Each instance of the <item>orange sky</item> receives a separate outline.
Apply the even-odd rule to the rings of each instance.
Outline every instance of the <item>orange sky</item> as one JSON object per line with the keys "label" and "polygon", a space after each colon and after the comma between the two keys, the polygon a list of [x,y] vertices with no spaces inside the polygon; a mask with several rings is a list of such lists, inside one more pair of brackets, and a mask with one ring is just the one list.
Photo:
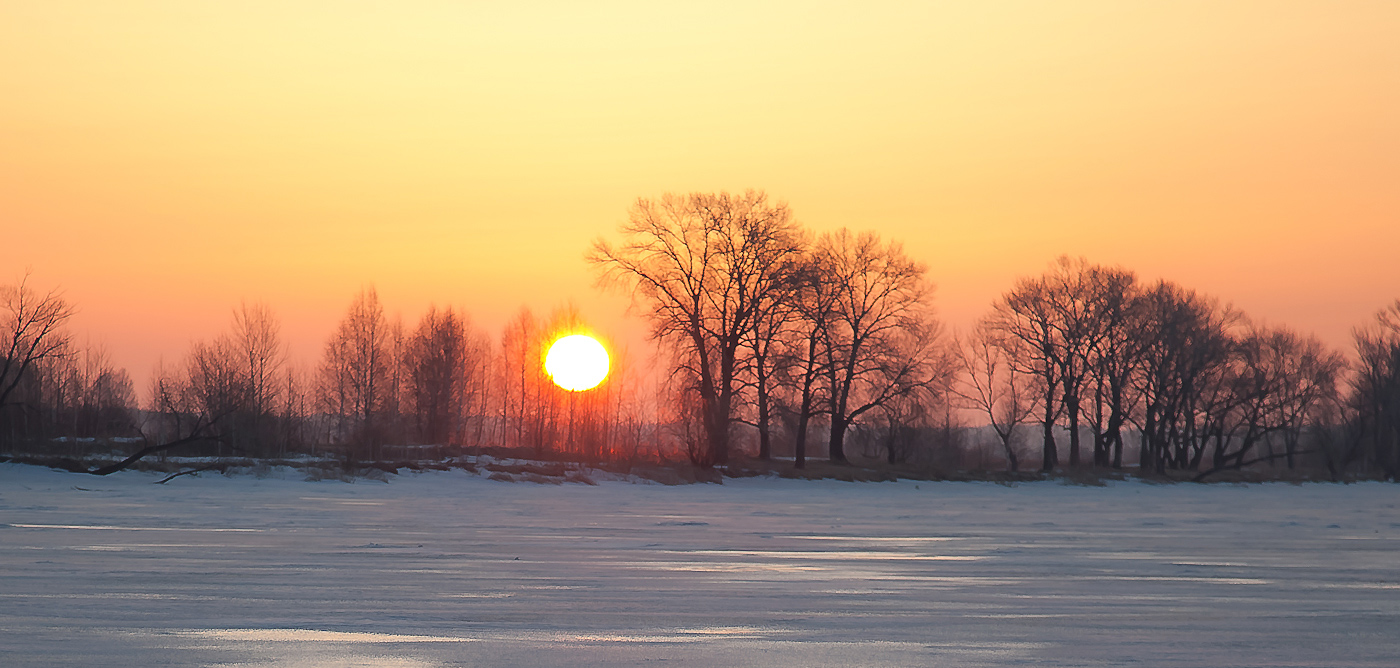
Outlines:
{"label": "orange sky", "polygon": [[177,359],[192,339],[221,333],[239,300],[266,301],[279,313],[295,354],[312,361],[360,285],[374,284],[390,310],[413,322],[430,302],[463,306],[493,336],[521,304],[543,311],[572,300],[603,329],[622,330],[623,298],[598,295],[582,257],[591,239],[612,234],[634,198],[667,192],[766,189],[813,229],[877,228],[929,264],[943,318],[964,327],[1018,276],[1039,272],[1061,252],[1117,264],[1213,293],[1255,314],[1347,345],[1348,330],[1400,292],[1400,2],[920,2],[898,3],[414,2],[0,2],[0,281],[9,282],[31,266],[38,286],[61,285],[81,309],[73,329],[101,343],[142,382],[159,355]]}

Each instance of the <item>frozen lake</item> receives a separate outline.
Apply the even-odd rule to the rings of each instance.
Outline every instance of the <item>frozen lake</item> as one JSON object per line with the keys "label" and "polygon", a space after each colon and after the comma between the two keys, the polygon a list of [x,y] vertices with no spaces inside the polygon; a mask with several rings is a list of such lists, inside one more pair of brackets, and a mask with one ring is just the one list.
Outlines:
{"label": "frozen lake", "polygon": [[619,665],[922,666],[1396,666],[1400,658],[1400,484],[1153,485],[1129,481],[1104,488],[1037,483],[1008,487],[985,483],[854,483],[758,479],[676,487],[609,482],[597,486],[496,483],[455,470],[349,483],[253,477],[182,477],[160,486],[154,474],[129,472],[101,478],[0,464],[0,662],[7,666],[615,666]]}

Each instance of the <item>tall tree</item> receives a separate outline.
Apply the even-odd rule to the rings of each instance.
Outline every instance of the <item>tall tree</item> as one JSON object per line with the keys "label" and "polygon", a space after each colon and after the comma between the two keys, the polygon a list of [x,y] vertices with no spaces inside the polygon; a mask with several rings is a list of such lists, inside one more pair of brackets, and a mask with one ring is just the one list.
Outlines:
{"label": "tall tree", "polygon": [[[1297,464],[1302,436],[1322,405],[1330,401],[1335,392],[1335,382],[1345,362],[1339,354],[1329,351],[1314,337],[1303,337],[1286,328],[1252,325],[1234,343],[1218,381],[1210,383],[1203,391],[1200,445],[1194,447],[1211,450],[1210,468],[1197,476],[1198,480],[1225,468],[1241,468],[1255,463],[1285,459],[1289,469]],[[1283,440],[1283,453],[1274,452],[1272,445],[1276,440]],[[1199,469],[1198,456],[1191,460],[1188,468]],[[1262,446],[1268,449],[1257,455]]]}
{"label": "tall tree", "polygon": [[232,342],[237,354],[240,372],[248,386],[250,410],[260,416],[271,413],[276,406],[281,390],[281,370],[285,361],[284,346],[280,337],[280,324],[270,307],[262,303],[250,305],[245,303],[233,312]]}
{"label": "tall tree", "polygon": [[[247,380],[242,373],[238,351],[228,336],[222,336],[210,342],[195,342],[186,359],[186,382],[184,386],[192,395],[192,403],[201,414],[222,417],[221,423],[228,423],[227,418],[247,408],[250,402],[251,392]],[[230,433],[221,429],[215,440],[219,447],[218,455],[230,454],[224,450],[231,446],[244,455],[254,454],[246,451],[244,442],[231,443]]]}
{"label": "tall tree", "polygon": [[228,343],[235,358],[235,369],[247,393],[247,401],[236,422],[242,432],[246,447],[255,454],[264,455],[278,449],[273,442],[278,439],[275,414],[283,388],[282,368],[285,362],[285,349],[280,336],[280,324],[270,307],[261,303],[250,305],[244,302],[233,313],[232,329]]}
{"label": "tall tree", "polygon": [[778,269],[800,253],[800,234],[785,203],[771,204],[763,192],[747,191],[741,195],[692,193],[686,196],[664,195],[658,200],[638,199],[621,230],[623,241],[617,247],[604,240],[596,241],[587,259],[599,268],[601,283],[623,287],[645,303],[655,338],[666,341],[678,350],[677,371],[685,376],[697,398],[705,446],[695,450],[694,462],[700,466],[726,462],[729,457],[731,423],[734,417],[741,349],[755,322],[763,297],[772,293],[783,279]]}
{"label": "tall tree", "polygon": [[375,458],[380,439],[376,418],[387,394],[390,368],[389,349],[389,325],[373,287],[362,290],[353,302],[326,346],[320,371],[322,403],[339,420],[341,436],[350,438],[352,447],[367,448],[370,456]]}
{"label": "tall tree", "polygon": [[136,407],[135,395],[132,382],[126,370],[114,367],[105,348],[98,346],[88,346],[70,358],[72,390],[71,394],[76,400],[71,407],[72,436],[129,436],[134,429],[133,412]]}
{"label": "tall tree", "polygon": [[1230,330],[1240,322],[1241,314],[1214,299],[1166,281],[1159,281],[1143,293],[1143,309],[1141,355],[1134,388],[1141,396],[1140,422],[1141,442],[1139,465],[1141,470],[1162,473],[1168,468],[1186,469],[1202,449],[1201,431],[1203,412],[1209,410],[1209,393],[1213,386],[1218,386],[1230,360],[1234,345]]}
{"label": "tall tree", "polygon": [[1086,382],[1092,370],[1091,358],[1102,342],[1118,329],[1125,318],[1127,304],[1134,279],[1131,273],[1092,264],[1082,258],[1072,259],[1062,255],[1042,279],[1046,290],[1044,296],[1055,334],[1052,338],[1059,349],[1054,355],[1059,366],[1059,378],[1062,391],[1061,399],[1068,422],[1069,465],[1073,467],[1080,464],[1080,429],[1082,414],[1081,403]]}
{"label": "tall tree", "polygon": [[522,308],[515,318],[508,322],[502,334],[499,362],[501,379],[498,385],[501,393],[503,425],[502,442],[512,442],[517,447],[533,447],[537,458],[543,456],[547,443],[545,436],[546,397],[548,381],[542,365],[544,354],[543,325],[528,308]]}
{"label": "tall tree", "polygon": [[440,444],[446,443],[462,414],[465,391],[467,356],[467,332],[462,318],[450,308],[440,311],[431,305],[407,343],[406,360],[408,383],[408,394],[416,432],[420,442]]}
{"label": "tall tree", "polygon": [[828,282],[834,289],[833,306],[823,334],[830,425],[829,456],[832,461],[847,461],[843,441],[850,425],[860,416],[895,399],[933,386],[947,371],[938,364],[936,344],[939,330],[929,313],[927,301],[932,287],[924,280],[925,267],[907,257],[897,242],[884,243],[873,231],[854,235],[844,229],[821,237],[814,250],[814,264],[829,275]]}
{"label": "tall tree", "polygon": [[1368,447],[1367,466],[1377,470],[1388,479],[1400,482],[1400,299],[1377,313],[1372,322],[1353,330],[1357,356],[1357,370],[1353,377],[1352,403],[1357,414],[1359,437]]}
{"label": "tall tree", "polygon": [[824,398],[823,389],[819,382],[827,373],[824,351],[839,292],[834,277],[819,266],[815,257],[809,255],[797,273],[797,290],[794,295],[798,318],[785,346],[787,354],[779,366],[786,371],[786,384],[796,396],[794,401],[796,424],[794,431],[795,468],[805,468],[809,424],[812,418],[826,413],[830,402]]}
{"label": "tall tree", "polygon": [[1057,393],[1061,380],[1060,374],[1062,350],[1059,331],[1055,324],[1055,312],[1049,307],[1050,289],[1042,278],[1020,279],[1013,289],[996,302],[987,319],[987,326],[997,333],[996,342],[1005,349],[1007,359],[1015,364],[1015,372],[1036,377],[1036,384],[1041,393],[1039,404],[1042,411],[1042,471],[1052,471],[1058,464],[1058,452],[1053,430],[1061,407]]}
{"label": "tall tree", "polygon": [[[994,305],[990,322],[1006,344],[1020,348],[1015,358],[1024,362],[1038,377],[1043,392],[1043,470],[1051,470],[1060,462],[1052,429],[1058,416],[1064,414],[1068,419],[1069,466],[1077,466],[1080,461],[1080,428],[1083,415],[1081,405],[1094,371],[1096,353],[1106,352],[1105,343],[1113,344],[1113,337],[1126,323],[1135,279],[1130,272],[1092,264],[1082,258],[1074,259],[1063,256],[1041,277],[1022,280]],[[1101,430],[1096,428],[1095,461],[1102,464],[1106,458]]]}
{"label": "tall tree", "polygon": [[787,347],[793,340],[792,334],[795,328],[800,329],[801,312],[800,293],[807,268],[805,257],[806,240],[801,238],[799,253],[789,258],[782,264],[773,268],[776,277],[770,290],[759,295],[752,326],[744,340],[747,354],[743,361],[744,377],[752,387],[755,416],[753,424],[759,435],[759,459],[771,460],[772,442],[771,428],[774,415],[774,396],[783,371],[782,367],[792,360],[792,353]]}
{"label": "tall tree", "polygon": [[1131,415],[1137,395],[1131,391],[1130,382],[1140,356],[1142,311],[1140,295],[1141,287],[1132,273],[1121,269],[1090,265],[1085,272],[1084,283],[1090,304],[1088,312],[1093,321],[1085,329],[1089,335],[1089,345],[1082,360],[1085,379],[1080,385],[1080,391],[1089,405],[1089,421],[1093,436],[1093,466],[1121,468],[1124,447],[1122,432]]}
{"label": "tall tree", "polygon": [[1314,336],[1305,336],[1285,327],[1274,327],[1270,332],[1270,341],[1281,369],[1277,404],[1283,429],[1286,464],[1290,469],[1297,466],[1303,437],[1311,425],[1321,422],[1327,406],[1334,404],[1338,394],[1338,385],[1347,362],[1341,353],[1330,349]]}

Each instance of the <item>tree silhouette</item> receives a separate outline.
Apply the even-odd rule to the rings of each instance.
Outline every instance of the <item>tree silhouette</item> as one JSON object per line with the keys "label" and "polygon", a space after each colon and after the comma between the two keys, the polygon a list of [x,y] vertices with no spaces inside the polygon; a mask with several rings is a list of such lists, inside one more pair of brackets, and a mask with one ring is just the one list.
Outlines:
{"label": "tree silhouette", "polygon": [[855,235],[844,229],[822,236],[814,251],[814,264],[829,275],[825,282],[834,289],[833,305],[822,334],[828,392],[828,412],[830,420],[829,456],[832,461],[847,461],[843,441],[850,425],[860,416],[895,399],[929,387],[945,378],[946,370],[938,364],[936,345],[939,329],[928,313],[926,301],[931,289],[924,279],[925,267],[907,258],[898,242],[883,243],[872,231]]}
{"label": "tree silhouette", "polygon": [[654,338],[670,343],[679,352],[676,369],[697,397],[705,447],[694,449],[694,464],[706,466],[729,461],[731,424],[738,390],[741,349],[753,328],[764,298],[779,288],[783,278],[779,270],[800,253],[800,235],[786,204],[770,204],[762,192],[748,191],[741,195],[694,193],[686,196],[664,195],[658,200],[638,199],[621,231],[624,241],[617,247],[600,238],[587,257],[599,269],[601,284],[623,287],[644,303]]}
{"label": "tree silhouette", "polygon": [[409,406],[414,419],[415,431],[421,443],[444,444],[457,426],[456,422],[462,418],[466,389],[468,357],[468,334],[462,318],[450,308],[439,311],[431,305],[407,343],[406,356]]}
{"label": "tree silhouette", "polygon": [[960,382],[954,391],[963,401],[963,405],[985,415],[1001,444],[1011,472],[1019,469],[1018,456],[1012,444],[1017,428],[1033,414],[1037,405],[1034,384],[1038,376],[1020,373],[1016,359],[1010,357],[1023,348],[998,341],[999,334],[984,320],[978,324],[971,335],[957,345],[957,359],[961,367]]}
{"label": "tree silhouette", "polygon": [[35,366],[67,354],[70,336],[62,328],[76,311],[56,289],[42,294],[30,288],[27,273],[17,284],[0,286],[0,340],[0,393],[0,417],[6,415],[16,391]]}
{"label": "tree silhouette", "polygon": [[1369,445],[1369,465],[1375,467],[1390,480],[1400,481],[1400,299],[1391,305],[1379,311],[1372,322],[1356,328],[1353,332],[1358,358],[1358,368],[1353,380],[1353,407],[1357,415],[1358,436],[1361,443]]}
{"label": "tree silhouette", "polygon": [[325,349],[320,371],[322,405],[337,419],[339,436],[350,439],[349,461],[365,454],[375,459],[381,439],[376,421],[390,392],[389,375],[391,371],[390,342],[390,329],[374,288],[365,288],[354,300]]}

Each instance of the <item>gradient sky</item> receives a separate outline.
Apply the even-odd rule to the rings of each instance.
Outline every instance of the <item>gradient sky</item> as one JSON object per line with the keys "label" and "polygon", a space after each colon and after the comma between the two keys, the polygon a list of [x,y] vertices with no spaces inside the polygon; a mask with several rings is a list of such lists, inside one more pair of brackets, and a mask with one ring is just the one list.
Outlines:
{"label": "gradient sky", "polygon": [[634,198],[671,192],[759,189],[787,202],[809,228],[879,229],[929,265],[943,319],[964,328],[1019,276],[1039,273],[1062,252],[1134,269],[1147,278],[1167,277],[1233,302],[1251,314],[1347,345],[1349,329],[1400,294],[1400,10],[1398,2],[703,2],[85,2],[0,0],[0,281],[11,282],[30,267],[37,287],[60,285],[82,311],[72,324],[81,339],[101,342],[143,383],[159,355],[178,359],[193,339],[223,332],[239,300],[268,302],[280,316],[294,353],[310,362],[361,285],[374,284],[389,308],[411,324],[430,302],[463,306],[492,337],[522,304],[542,312],[571,300],[598,326],[627,336],[623,297],[599,295],[582,256],[593,238],[614,233]]}

